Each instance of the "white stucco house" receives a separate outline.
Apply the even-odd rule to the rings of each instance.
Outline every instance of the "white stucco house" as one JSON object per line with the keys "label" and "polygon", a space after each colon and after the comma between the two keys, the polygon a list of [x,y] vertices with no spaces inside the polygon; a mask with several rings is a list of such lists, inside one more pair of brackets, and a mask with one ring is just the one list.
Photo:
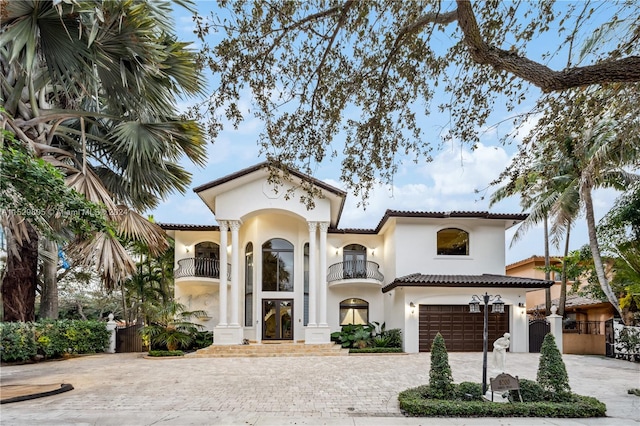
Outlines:
{"label": "white stucco house", "polygon": [[[339,330],[343,324],[377,322],[402,330],[405,352],[428,351],[437,331],[444,335],[449,351],[482,351],[483,333],[483,315],[468,312],[472,295],[499,295],[505,306],[504,314],[489,314],[489,340],[493,341],[507,331],[511,333],[511,352],[528,352],[528,323],[525,303],[527,290],[549,287],[552,281],[505,276],[505,230],[523,220],[527,215],[480,212],[432,212],[387,210],[375,229],[341,229],[339,223],[346,197],[344,191],[296,171],[290,171],[289,179],[276,185],[269,183],[268,163],[261,163],[193,189],[214,215],[218,225],[160,224],[175,240],[175,297],[191,310],[202,309],[209,314],[202,324],[214,333],[214,345],[240,344],[244,339],[257,342],[276,340],[310,343],[330,342],[330,333]],[[303,182],[313,185],[322,194],[315,198],[313,208],[308,208],[299,198],[307,193],[302,187]]]}

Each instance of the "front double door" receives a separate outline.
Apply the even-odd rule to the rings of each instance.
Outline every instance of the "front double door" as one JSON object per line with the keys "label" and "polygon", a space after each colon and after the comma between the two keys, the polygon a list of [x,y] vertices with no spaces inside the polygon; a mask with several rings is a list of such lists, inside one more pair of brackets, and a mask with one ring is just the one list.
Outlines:
{"label": "front double door", "polygon": [[263,325],[262,336],[263,340],[293,340],[293,299],[268,299],[262,301]]}

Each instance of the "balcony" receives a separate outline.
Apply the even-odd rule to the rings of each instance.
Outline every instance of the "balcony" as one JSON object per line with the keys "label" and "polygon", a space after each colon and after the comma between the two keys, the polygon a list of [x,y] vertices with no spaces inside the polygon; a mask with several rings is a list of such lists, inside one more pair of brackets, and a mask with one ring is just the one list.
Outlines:
{"label": "balcony", "polygon": [[379,265],[375,262],[360,260],[352,261],[341,262],[331,265],[328,270],[327,280],[330,286],[350,284],[371,284],[382,285],[384,278],[383,274],[379,270]]}
{"label": "balcony", "polygon": [[[178,260],[178,268],[173,272],[177,283],[180,282],[184,283],[198,281],[204,283],[212,283],[214,280],[219,283],[220,277],[220,263],[218,259],[202,258],[187,258]],[[231,269],[230,264],[227,264],[227,279],[230,280],[230,273]]]}

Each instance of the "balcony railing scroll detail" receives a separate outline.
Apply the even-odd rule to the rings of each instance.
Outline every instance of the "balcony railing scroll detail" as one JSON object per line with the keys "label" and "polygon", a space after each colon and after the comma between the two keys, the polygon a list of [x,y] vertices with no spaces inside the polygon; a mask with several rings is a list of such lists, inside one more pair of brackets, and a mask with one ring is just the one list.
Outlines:
{"label": "balcony railing scroll detail", "polygon": [[[218,259],[202,258],[186,258],[184,259],[178,260],[178,267],[174,272],[174,277],[176,278],[191,277],[220,278],[220,263]],[[227,273],[227,279],[230,279],[230,273],[231,269],[230,264],[228,264]]]}
{"label": "balcony railing scroll detail", "polygon": [[342,280],[371,279],[383,282],[384,278],[383,274],[379,272],[379,265],[375,262],[360,260],[352,261],[341,262],[331,265],[328,269],[327,281],[330,282]]}

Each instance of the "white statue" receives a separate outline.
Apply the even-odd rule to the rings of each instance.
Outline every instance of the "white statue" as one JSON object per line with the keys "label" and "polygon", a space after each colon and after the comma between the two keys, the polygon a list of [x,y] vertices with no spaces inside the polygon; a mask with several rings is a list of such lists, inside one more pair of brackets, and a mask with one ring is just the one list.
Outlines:
{"label": "white statue", "polygon": [[494,368],[496,371],[503,372],[505,371],[506,363],[506,351],[510,345],[510,333],[504,333],[503,337],[497,339],[493,344],[493,352]]}

